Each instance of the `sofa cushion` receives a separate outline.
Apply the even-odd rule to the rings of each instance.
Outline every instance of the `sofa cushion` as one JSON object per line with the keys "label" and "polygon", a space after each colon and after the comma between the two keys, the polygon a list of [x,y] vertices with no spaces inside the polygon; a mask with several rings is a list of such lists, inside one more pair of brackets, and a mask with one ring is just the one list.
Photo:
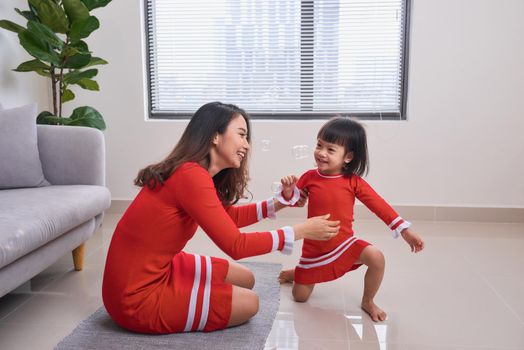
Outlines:
{"label": "sofa cushion", "polygon": [[37,109],[36,104],[33,104],[17,108],[0,110],[0,161],[2,166],[0,168],[0,188],[10,188],[33,187],[45,186],[49,184],[44,177],[38,151],[37,136],[36,117]]}
{"label": "sofa cushion", "polygon": [[100,214],[110,206],[110,194],[107,188],[102,186],[82,185],[70,185],[68,186],[51,186],[36,188],[10,189],[0,191],[0,267],[4,266],[89,220]]}

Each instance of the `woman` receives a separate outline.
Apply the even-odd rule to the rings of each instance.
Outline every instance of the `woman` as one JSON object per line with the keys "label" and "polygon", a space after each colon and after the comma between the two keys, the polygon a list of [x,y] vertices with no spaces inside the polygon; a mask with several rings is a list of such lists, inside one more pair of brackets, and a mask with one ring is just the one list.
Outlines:
{"label": "woman", "polygon": [[199,330],[212,331],[244,323],[258,312],[258,297],[251,289],[254,284],[253,274],[242,265],[219,258],[188,254],[182,251],[199,225],[221,249],[235,260],[278,250],[290,254],[295,240],[304,238],[326,240],[338,233],[339,221],[327,221],[328,215],[309,219],[292,227],[288,226],[269,232],[241,233],[237,228],[252,224],[263,218],[273,216],[283,205],[270,199],[259,203],[242,206],[232,206],[243,196],[247,183],[247,158],[250,147],[250,127],[247,113],[235,106],[214,102],[202,106],[193,116],[177,145],[167,158],[140,171],[134,183],[142,189],[118,223],[109,248],[104,275],[102,293],[104,304],[111,318],[122,327],[136,332],[157,334]]}

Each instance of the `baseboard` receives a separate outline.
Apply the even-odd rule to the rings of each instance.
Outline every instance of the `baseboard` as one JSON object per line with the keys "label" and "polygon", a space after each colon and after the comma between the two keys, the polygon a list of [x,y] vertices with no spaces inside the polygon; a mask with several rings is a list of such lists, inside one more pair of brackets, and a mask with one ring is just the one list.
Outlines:
{"label": "baseboard", "polygon": [[[408,220],[425,221],[456,222],[463,222],[524,223],[524,208],[474,207],[440,206],[419,206],[395,205],[394,208],[402,217]],[[132,200],[112,200],[111,207],[105,212],[109,214],[123,214],[126,209],[130,204]],[[277,216],[285,218],[301,218],[305,217],[307,212],[305,208],[290,208],[279,212]],[[362,205],[355,205],[355,218],[361,220],[374,219],[377,217],[368,209]]]}

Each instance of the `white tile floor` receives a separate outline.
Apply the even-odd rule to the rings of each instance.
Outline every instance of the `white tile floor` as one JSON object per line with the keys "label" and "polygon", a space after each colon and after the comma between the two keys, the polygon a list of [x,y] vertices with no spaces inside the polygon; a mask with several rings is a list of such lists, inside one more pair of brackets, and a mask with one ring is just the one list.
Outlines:
{"label": "white tile floor", "polygon": [[[426,240],[426,251],[416,255],[410,253],[406,244],[401,240],[392,240],[381,221],[363,221],[354,225],[357,233],[383,250],[387,261],[386,275],[376,302],[388,312],[388,321],[375,324],[359,307],[363,283],[364,269],[358,270],[336,281],[318,285],[309,301],[303,305],[291,301],[291,287],[282,286],[280,308],[265,349],[386,349],[390,350],[524,349],[524,224],[447,223],[415,222],[414,227]],[[0,350],[29,349],[51,349],[81,321],[102,305],[100,293],[104,261],[112,232],[120,215],[106,215],[103,226],[88,243],[85,270],[74,273],[69,253],[45,271],[0,300]],[[185,250],[216,256],[224,256],[203,233],[199,232]],[[301,254],[298,244],[292,257],[274,253],[249,260],[279,262],[290,268]],[[256,224],[253,229],[273,228],[297,221],[292,219],[280,219]]]}

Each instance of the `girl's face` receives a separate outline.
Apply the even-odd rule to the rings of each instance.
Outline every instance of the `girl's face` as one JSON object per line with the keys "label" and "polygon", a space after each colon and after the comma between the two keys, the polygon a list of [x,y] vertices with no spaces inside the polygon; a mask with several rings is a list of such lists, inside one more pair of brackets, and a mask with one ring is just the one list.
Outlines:
{"label": "girl's face", "polygon": [[239,168],[242,162],[247,156],[250,146],[247,139],[248,135],[248,130],[246,122],[243,116],[239,115],[235,115],[231,120],[226,130],[223,134],[217,134],[213,141],[215,152],[211,152],[214,156],[212,160],[220,169],[231,168]]}
{"label": "girl's face", "polygon": [[316,164],[320,173],[326,175],[336,175],[341,174],[344,166],[352,160],[353,156],[352,151],[346,154],[344,146],[339,145],[335,143],[330,143],[320,139],[318,139],[316,148],[314,152],[314,156]]}

